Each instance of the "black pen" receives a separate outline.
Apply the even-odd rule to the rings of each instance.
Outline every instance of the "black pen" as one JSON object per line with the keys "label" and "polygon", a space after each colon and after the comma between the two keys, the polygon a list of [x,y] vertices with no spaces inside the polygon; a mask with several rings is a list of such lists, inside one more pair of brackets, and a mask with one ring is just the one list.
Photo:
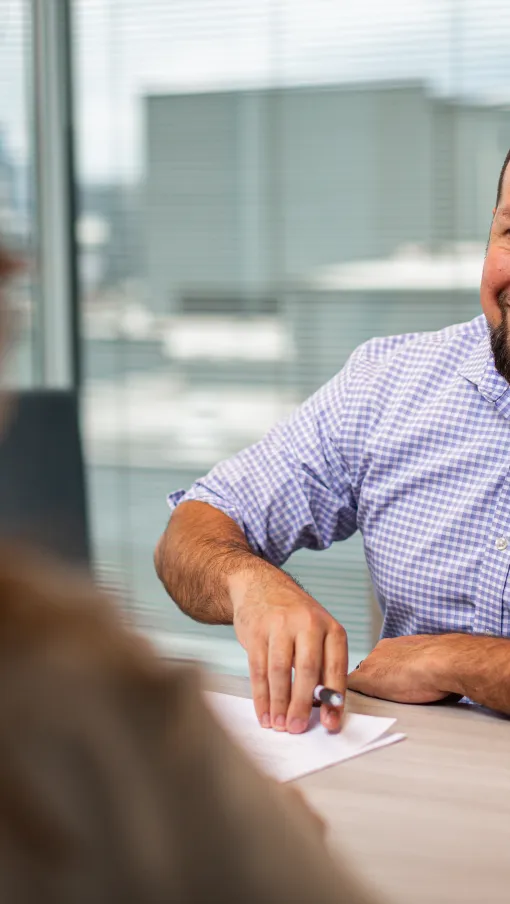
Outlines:
{"label": "black pen", "polygon": [[345,701],[343,695],[339,692],[321,685],[315,687],[313,694],[313,698],[315,702],[320,703],[335,707],[341,707]]}

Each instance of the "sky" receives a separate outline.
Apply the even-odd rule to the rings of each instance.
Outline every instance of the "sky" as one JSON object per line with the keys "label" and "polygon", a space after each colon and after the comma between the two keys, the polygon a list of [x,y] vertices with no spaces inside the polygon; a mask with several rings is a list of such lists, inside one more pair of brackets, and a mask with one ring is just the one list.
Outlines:
{"label": "sky", "polygon": [[[75,67],[76,125],[79,173],[83,181],[135,180],[143,168],[142,123],[143,97],[146,93],[250,85],[358,81],[411,78],[423,79],[436,92],[449,95],[475,97],[488,102],[510,102],[510,2],[506,0],[143,0],[73,0],[73,44]],[[12,153],[22,158],[29,148],[28,0],[0,0],[0,123]]]}

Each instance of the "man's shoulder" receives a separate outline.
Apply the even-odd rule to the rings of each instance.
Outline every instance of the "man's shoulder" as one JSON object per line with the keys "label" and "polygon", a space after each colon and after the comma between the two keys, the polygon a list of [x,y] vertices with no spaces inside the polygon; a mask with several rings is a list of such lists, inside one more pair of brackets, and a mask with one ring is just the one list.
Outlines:
{"label": "man's shoulder", "polygon": [[[324,395],[332,410],[340,398],[343,449],[348,447],[346,437],[351,437],[350,462],[356,461],[365,439],[376,429],[379,422],[388,418],[393,425],[402,423],[405,417],[412,417],[446,388],[464,385],[460,374],[464,363],[487,339],[487,323],[483,315],[469,322],[452,325],[437,331],[412,333],[372,339],[359,346],[352,354],[347,365],[332,383],[335,396],[330,392]],[[335,425],[331,434],[337,436],[340,430]]]}
{"label": "man's shoulder", "polygon": [[363,370],[382,372],[395,366],[400,370],[408,365],[414,367],[418,364],[425,365],[429,364],[435,367],[440,363],[447,368],[457,369],[462,362],[487,335],[487,325],[483,314],[470,321],[452,325],[437,331],[408,333],[386,337],[377,337],[369,340],[358,347],[351,357],[351,366],[356,370],[358,366]]}

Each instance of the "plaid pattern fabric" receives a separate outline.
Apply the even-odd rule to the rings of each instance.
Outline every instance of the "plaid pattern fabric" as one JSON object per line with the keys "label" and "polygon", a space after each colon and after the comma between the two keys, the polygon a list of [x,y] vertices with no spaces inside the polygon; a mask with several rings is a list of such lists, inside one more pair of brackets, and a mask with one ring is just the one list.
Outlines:
{"label": "plaid pattern fabric", "polygon": [[485,317],[435,332],[374,339],[357,348],[342,371],[255,445],[219,464],[187,492],[178,491],[167,497],[171,509],[184,500],[202,500],[226,513],[242,527],[253,550],[279,566],[300,546],[319,550],[360,530],[375,591],[384,614],[383,636],[457,631],[510,636],[510,387],[495,369]]}

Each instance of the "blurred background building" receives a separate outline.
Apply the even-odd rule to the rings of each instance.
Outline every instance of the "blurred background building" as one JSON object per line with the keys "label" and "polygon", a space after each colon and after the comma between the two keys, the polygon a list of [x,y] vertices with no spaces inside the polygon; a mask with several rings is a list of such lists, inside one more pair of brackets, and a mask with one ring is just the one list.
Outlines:
{"label": "blurred background building", "polygon": [[[95,562],[99,578],[121,589],[140,622],[182,654],[200,656],[224,669],[245,670],[245,660],[229,628],[209,628],[189,622],[165,596],[153,573],[152,550],[166,520],[165,494],[189,483],[220,459],[250,443],[341,368],[353,348],[370,336],[439,328],[477,315],[479,281],[500,166],[510,145],[510,6],[498,0],[365,0],[355,5],[303,0],[226,0],[222,2],[135,0],[4,0],[0,7],[0,231],[22,252],[41,257],[40,207],[44,207],[38,123],[38,48],[63,26],[73,82],[68,112],[74,140],[74,165],[68,186],[75,241],[75,301],[79,317],[80,388]],[[371,645],[377,625],[359,536],[322,554],[300,551],[287,567],[348,627],[353,659],[359,660]],[[11,384],[36,386],[46,380],[40,366],[48,334],[42,314],[53,305],[35,267],[13,293],[19,326],[8,373]],[[56,21],[63,8],[69,15],[60,27]]]}

